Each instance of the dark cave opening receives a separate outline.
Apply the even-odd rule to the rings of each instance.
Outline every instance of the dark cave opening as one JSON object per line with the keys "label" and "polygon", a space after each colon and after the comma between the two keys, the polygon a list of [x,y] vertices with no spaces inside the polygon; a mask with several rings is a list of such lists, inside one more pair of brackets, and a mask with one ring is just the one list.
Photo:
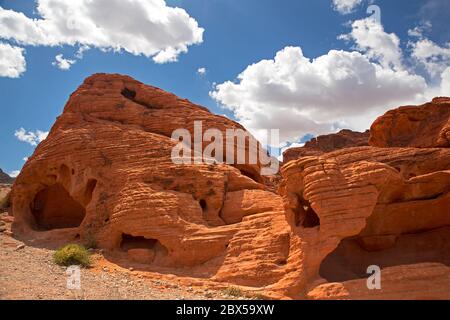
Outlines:
{"label": "dark cave opening", "polygon": [[158,243],[159,241],[156,239],[149,239],[142,236],[134,236],[127,234],[122,234],[121,242],[120,245],[121,249],[126,251],[132,249],[154,249]]}
{"label": "dark cave opening", "polygon": [[155,105],[151,105],[150,103],[142,101],[137,100],[136,98],[137,94],[136,91],[126,88],[125,88],[121,91],[121,95],[127,99],[148,109],[160,109],[160,107]]}
{"label": "dark cave opening", "polygon": [[310,202],[302,197],[298,195],[298,205],[294,213],[295,215],[295,226],[301,226],[304,228],[312,228],[316,227],[320,225],[320,219],[316,213],[311,206]]}
{"label": "dark cave opening", "polygon": [[123,96],[128,99],[134,101],[134,100],[136,96],[136,92],[127,88],[124,88],[121,92],[122,96]]}
{"label": "dark cave opening", "polygon": [[205,200],[203,199],[202,198],[199,202],[200,206],[202,209],[202,210],[206,210],[207,208],[207,204]]}
{"label": "dark cave opening", "polygon": [[371,265],[376,265],[383,269],[383,268],[421,263],[441,263],[450,267],[450,227],[443,227],[418,233],[404,234],[396,236],[388,235],[370,237],[369,246],[366,239],[359,237],[348,238],[341,241],[338,247],[324,259],[320,267],[319,274],[325,279],[330,282],[341,282],[356,279],[368,278],[367,268]]}
{"label": "dark cave opening", "polygon": [[35,219],[38,230],[47,230],[78,227],[82,222],[86,214],[85,208],[81,204],[74,200],[61,184],[55,184],[44,189],[37,193],[33,201],[30,206],[31,211]]}

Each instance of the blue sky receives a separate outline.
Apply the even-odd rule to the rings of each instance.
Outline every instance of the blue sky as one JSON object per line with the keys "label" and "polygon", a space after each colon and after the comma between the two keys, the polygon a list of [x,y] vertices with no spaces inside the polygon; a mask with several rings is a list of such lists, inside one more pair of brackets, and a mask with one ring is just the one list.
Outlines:
{"label": "blue sky", "polygon": [[[79,59],[75,56],[81,45],[72,45],[65,41],[51,45],[42,40],[33,46],[30,37],[23,41],[13,29],[0,33],[0,43],[23,49],[27,67],[17,76],[0,75],[0,151],[0,168],[7,172],[18,170],[25,164],[23,158],[32,154],[34,146],[17,138],[15,132],[23,128],[26,132],[49,131],[71,93],[91,74],[99,72],[127,74],[145,83],[159,87],[207,107],[214,113],[225,114],[256,131],[266,127],[288,127],[282,141],[299,141],[306,134],[320,134],[346,127],[360,130],[368,127],[374,116],[400,103],[422,102],[450,87],[450,71],[446,73],[450,58],[448,17],[450,13],[450,3],[446,0],[394,0],[379,1],[349,0],[356,3],[350,13],[337,10],[331,0],[276,1],[272,0],[167,0],[166,7],[181,7],[198,24],[198,28],[190,26],[187,30],[205,29],[202,36],[186,46],[187,52],[177,54],[177,62],[158,63],[153,60],[154,52],[147,57],[123,49],[119,52],[101,50],[93,44]],[[357,96],[347,103],[338,90],[352,82],[332,79],[336,84],[330,85],[330,79],[319,78],[327,84],[324,88],[333,93],[325,100],[323,94],[304,91],[306,79],[315,79],[324,67],[329,74],[338,74],[344,59],[356,59],[354,63],[364,63],[363,58],[380,67],[380,73],[387,70],[391,72],[389,80],[382,76],[375,87],[384,87],[383,80],[390,85],[399,83],[396,94],[386,91],[386,99],[380,101],[375,93],[368,103],[356,101],[361,97]],[[354,22],[368,18],[366,10],[370,4],[378,5],[381,10],[381,29],[375,34],[368,33],[375,28],[370,24],[365,35],[352,33]],[[2,10],[21,12],[29,18],[41,19],[34,1],[16,0],[0,0]],[[302,73],[292,78],[279,70],[285,68],[301,68],[294,60],[303,57],[310,59],[324,57],[328,60],[322,64],[310,65],[305,61],[300,65],[310,69],[311,75]],[[61,53],[65,59],[77,61],[67,70],[62,70],[54,64],[55,57]],[[365,95],[371,96],[368,80],[356,73]],[[330,55],[329,50],[342,50],[346,53],[357,52],[362,57]],[[260,62],[265,59],[271,60],[281,51],[284,58],[268,66]],[[384,43],[396,45],[395,36],[399,39],[398,48],[384,52]],[[349,107],[355,100],[364,110],[353,111]],[[336,100],[335,111],[327,109],[334,96]],[[265,94],[269,95],[271,104],[267,105],[262,101]],[[127,15],[126,0],[119,14]],[[0,15],[0,30],[7,25]],[[265,92],[252,91],[255,84]],[[197,72],[198,68],[206,68],[204,75]],[[249,71],[240,79],[236,78],[245,70]],[[396,66],[397,52],[401,61]],[[277,97],[288,89],[289,94]],[[272,79],[271,73],[281,72]],[[299,117],[289,117],[290,111]],[[229,80],[235,85],[225,85]],[[242,97],[242,101],[236,101],[236,97]],[[255,68],[248,67],[257,63]],[[140,31],[149,32],[148,28]]]}

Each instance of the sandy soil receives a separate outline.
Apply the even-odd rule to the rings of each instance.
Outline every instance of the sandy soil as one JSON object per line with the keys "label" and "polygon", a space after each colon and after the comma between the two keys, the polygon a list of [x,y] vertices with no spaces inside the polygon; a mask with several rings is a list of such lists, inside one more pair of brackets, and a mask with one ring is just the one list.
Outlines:
{"label": "sandy soil", "polygon": [[0,214],[0,267],[0,300],[19,299],[45,300],[60,299],[111,299],[118,300],[127,299],[164,300],[168,299],[172,300],[235,299],[255,299],[255,297],[248,297],[242,296],[236,297],[228,295],[224,290],[210,287],[206,284],[200,285],[194,282],[190,285],[189,280],[162,275],[152,274],[121,268],[112,264],[102,257],[101,250],[92,251],[93,264],[91,268],[81,269],[81,289],[76,290],[67,288],[68,275],[66,274],[67,268],[56,265],[52,258],[54,250],[43,248],[29,247],[11,236],[10,225],[12,218],[5,212]]}

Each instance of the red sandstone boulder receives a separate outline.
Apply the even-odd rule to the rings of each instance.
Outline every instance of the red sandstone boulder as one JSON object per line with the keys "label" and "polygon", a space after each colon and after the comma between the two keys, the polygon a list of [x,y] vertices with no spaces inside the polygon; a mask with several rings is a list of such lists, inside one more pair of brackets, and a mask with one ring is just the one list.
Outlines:
{"label": "red sandstone boulder", "polygon": [[450,98],[446,97],[434,98],[433,101],[420,106],[407,106],[389,111],[374,122],[370,130],[370,138],[369,145],[379,147],[417,147],[421,148],[444,147],[450,147]]}

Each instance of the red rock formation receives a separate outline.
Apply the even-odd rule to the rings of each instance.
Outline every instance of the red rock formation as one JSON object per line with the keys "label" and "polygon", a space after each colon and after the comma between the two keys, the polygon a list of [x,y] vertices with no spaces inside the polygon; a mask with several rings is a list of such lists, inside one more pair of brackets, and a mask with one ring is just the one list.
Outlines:
{"label": "red rock formation", "polygon": [[319,136],[305,143],[305,146],[297,148],[293,148],[286,150],[283,154],[283,159],[284,163],[306,156],[316,156],[325,153],[345,148],[364,146],[368,146],[369,131],[362,133],[344,129],[337,133],[333,134]]}
{"label": "red rock formation", "polygon": [[[370,290],[366,287],[367,269],[370,265],[378,265],[389,274],[401,270],[415,270],[417,263],[438,263],[445,276],[438,279],[430,278],[437,291],[450,291],[449,281],[442,281],[450,277],[450,269],[442,266],[450,266],[449,252],[450,228],[449,206],[450,202],[450,149],[438,148],[421,149],[409,148],[384,148],[360,147],[341,150],[314,157],[306,157],[290,162],[282,168],[283,181],[280,190],[284,201],[287,218],[296,234],[292,241],[298,236],[298,255],[302,264],[298,273],[299,280],[293,280],[290,286],[299,290],[303,288],[310,298],[338,298],[342,297],[361,298],[370,296]],[[416,298],[426,278],[409,281],[410,292],[400,292],[401,285],[392,283],[390,277],[382,277],[391,289],[377,293],[390,297]],[[341,289],[329,286],[314,288],[324,282],[342,282]],[[346,290],[345,296],[341,291]]]}
{"label": "red rock formation", "polygon": [[192,131],[194,120],[202,120],[205,128],[225,129],[242,127],[229,119],[211,114],[208,110],[156,88],[144,85],[126,76],[98,74],[88,78],[73,94],[51,130],[47,139],[40,144],[21,172],[14,185],[12,193],[14,220],[13,230],[16,235],[34,244],[66,242],[94,238],[112,261],[125,264],[134,261],[139,264],[136,268],[157,270],[164,268],[164,273],[181,274],[244,285],[261,286],[275,283],[286,273],[290,242],[290,229],[285,219],[281,197],[264,189],[258,165],[244,164],[233,166],[222,164],[173,164],[170,151],[178,142],[171,139],[172,130],[186,128]]}
{"label": "red rock formation", "polygon": [[[279,195],[270,191],[277,180],[260,177],[260,164],[173,164],[171,152],[177,141],[171,139],[172,131],[181,127],[193,131],[194,121],[202,120],[205,128],[217,128],[222,132],[228,128],[242,128],[236,123],[159,89],[145,85],[125,76],[100,74],[88,78],[72,95],[46,140],[40,144],[15,181],[11,195],[15,234],[31,244],[40,245],[95,239],[105,251],[105,257],[115,263],[149,271],[245,286],[279,297],[319,299],[328,298],[447,298],[449,290],[450,196],[450,148],[391,148],[361,147],[324,152],[342,146],[332,138],[319,139],[313,143],[321,154],[291,161],[283,167]],[[370,292],[365,285],[366,269],[371,263],[382,267],[382,291]],[[263,185],[267,180],[271,187]]]}
{"label": "red rock formation", "polygon": [[432,99],[432,102],[419,106],[407,106],[389,111],[374,122],[370,130],[371,134],[369,144],[378,147],[416,147],[420,148],[435,147],[450,147],[450,98],[446,97]]}

